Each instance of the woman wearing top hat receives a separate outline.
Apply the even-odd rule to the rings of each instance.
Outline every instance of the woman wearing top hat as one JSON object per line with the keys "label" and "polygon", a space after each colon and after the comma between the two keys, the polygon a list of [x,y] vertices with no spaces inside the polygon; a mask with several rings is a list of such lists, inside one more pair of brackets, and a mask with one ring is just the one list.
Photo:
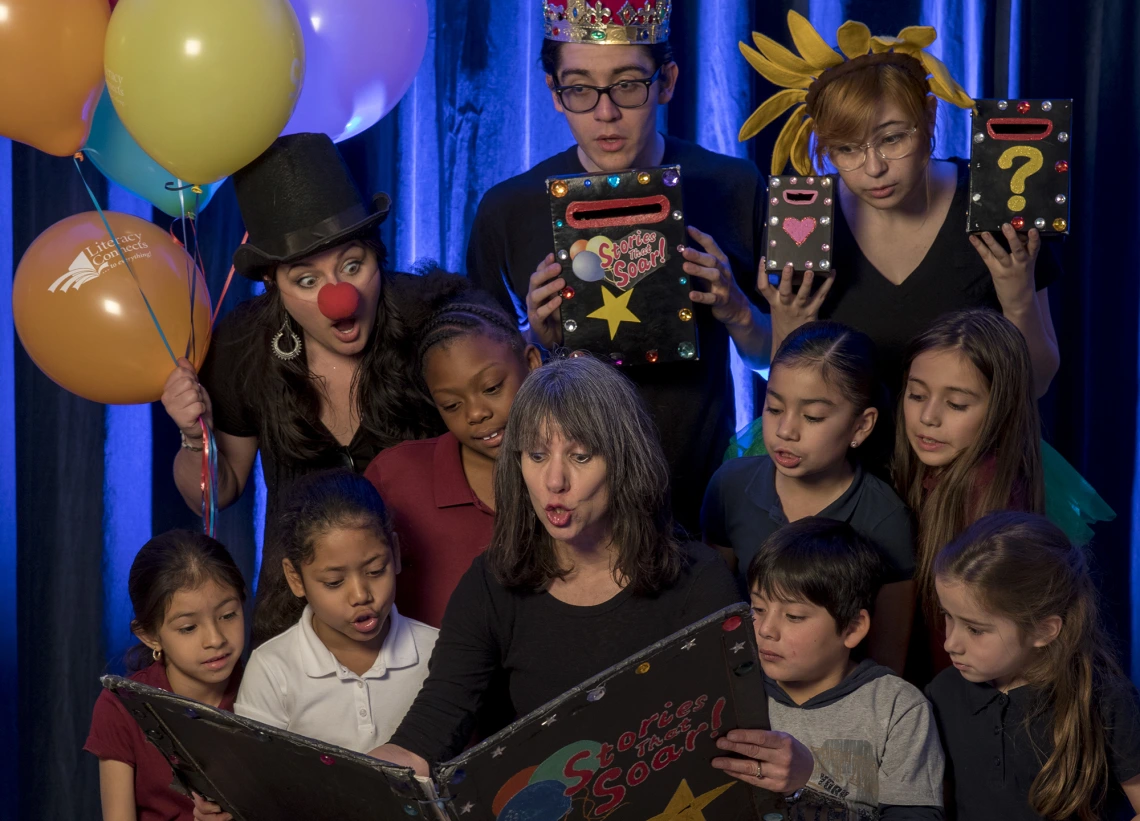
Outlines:
{"label": "woman wearing top hat", "polygon": [[234,254],[234,266],[243,276],[265,283],[265,293],[242,304],[218,325],[200,374],[184,359],[167,381],[161,401],[182,433],[182,447],[173,461],[175,482],[191,509],[201,510],[201,415],[212,426],[217,439],[218,507],[226,507],[240,496],[260,451],[267,490],[267,528],[259,588],[263,592],[254,615],[254,641],[263,640],[286,626],[264,623],[274,608],[264,606],[268,596],[287,593],[283,584],[275,584],[282,572],[273,535],[277,499],[300,475],[342,465],[362,472],[378,451],[404,440],[439,434],[439,416],[415,386],[412,331],[429,311],[430,293],[462,289],[462,278],[440,273],[424,278],[384,272],[386,252],[377,230],[389,211],[389,196],[381,193],[364,202],[330,138],[320,134],[296,134],[278,139],[261,157],[234,175],[236,193],[249,238]]}

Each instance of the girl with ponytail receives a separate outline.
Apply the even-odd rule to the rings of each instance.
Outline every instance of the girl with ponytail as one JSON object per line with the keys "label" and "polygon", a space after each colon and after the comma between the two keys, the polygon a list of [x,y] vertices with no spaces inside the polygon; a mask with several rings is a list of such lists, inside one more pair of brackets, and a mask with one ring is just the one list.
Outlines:
{"label": "girl with ponytail", "polygon": [[1099,621],[1096,593],[1082,548],[1072,546],[1062,531],[1040,515],[1007,511],[986,515],[939,552],[934,562],[935,587],[945,622],[946,648],[955,669],[944,670],[927,688],[947,754],[948,806],[956,805],[958,818],[1047,819],[1051,821],[1132,818],[1140,812],[1140,715],[1136,691],[1121,671]]}

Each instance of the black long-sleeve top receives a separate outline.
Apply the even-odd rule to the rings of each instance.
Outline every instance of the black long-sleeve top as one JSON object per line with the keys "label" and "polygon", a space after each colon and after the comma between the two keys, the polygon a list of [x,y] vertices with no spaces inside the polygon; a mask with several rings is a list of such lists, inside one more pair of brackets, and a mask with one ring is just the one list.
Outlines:
{"label": "black long-sleeve top", "polygon": [[483,556],[476,558],[451,597],[431,660],[428,680],[390,741],[433,762],[444,761],[461,752],[470,739],[473,717],[482,705],[490,682],[506,680],[515,715],[525,715],[580,683],[667,636],[740,599],[735,580],[723,561],[706,545],[691,543],[684,545],[685,563],[679,580],[654,596],[633,594],[628,588],[602,604],[590,606],[569,605],[544,592],[504,588],[494,577]]}

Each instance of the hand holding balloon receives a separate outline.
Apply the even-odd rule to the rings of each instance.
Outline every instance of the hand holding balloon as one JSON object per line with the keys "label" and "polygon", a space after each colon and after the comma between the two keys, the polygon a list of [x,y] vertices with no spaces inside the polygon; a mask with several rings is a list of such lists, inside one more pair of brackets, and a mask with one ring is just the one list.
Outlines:
{"label": "hand holding balloon", "polygon": [[185,358],[179,358],[177,367],[170,375],[165,384],[161,399],[164,409],[187,439],[198,440],[202,438],[202,431],[197,419],[201,418],[212,428],[212,405],[207,391],[200,383],[193,365]]}

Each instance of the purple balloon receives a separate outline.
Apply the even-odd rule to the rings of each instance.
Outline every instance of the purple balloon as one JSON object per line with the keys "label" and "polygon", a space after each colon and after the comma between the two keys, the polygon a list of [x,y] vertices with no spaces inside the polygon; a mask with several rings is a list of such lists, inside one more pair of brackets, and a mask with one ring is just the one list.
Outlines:
{"label": "purple balloon", "polygon": [[316,132],[328,134],[336,143],[357,134],[373,125],[393,108],[411,85],[425,53],[428,30],[427,0],[290,0],[303,30],[305,50],[305,76],[301,95],[291,120],[282,133]]}

